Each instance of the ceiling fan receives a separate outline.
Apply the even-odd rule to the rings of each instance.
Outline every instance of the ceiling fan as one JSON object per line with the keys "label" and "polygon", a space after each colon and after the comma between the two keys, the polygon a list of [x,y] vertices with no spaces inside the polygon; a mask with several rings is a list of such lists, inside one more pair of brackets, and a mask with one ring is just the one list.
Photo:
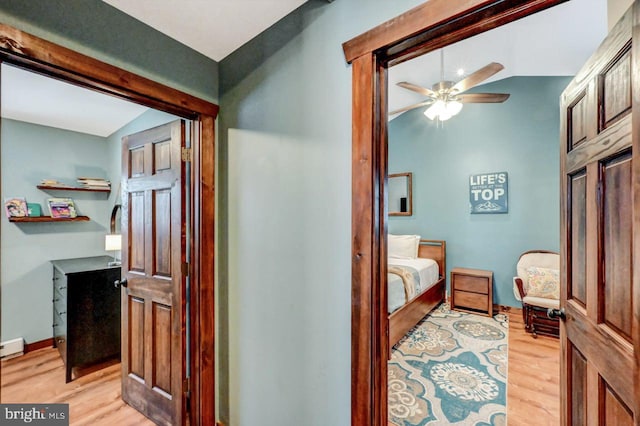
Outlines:
{"label": "ceiling fan", "polygon": [[424,113],[429,119],[434,120],[444,121],[459,113],[465,103],[501,103],[507,100],[510,95],[501,93],[479,93],[465,94],[465,92],[503,69],[503,64],[493,62],[479,69],[458,82],[444,80],[444,53],[441,49],[441,81],[433,85],[432,90],[407,82],[400,82],[396,85],[429,97],[425,101],[392,111],[390,115],[430,105]]}

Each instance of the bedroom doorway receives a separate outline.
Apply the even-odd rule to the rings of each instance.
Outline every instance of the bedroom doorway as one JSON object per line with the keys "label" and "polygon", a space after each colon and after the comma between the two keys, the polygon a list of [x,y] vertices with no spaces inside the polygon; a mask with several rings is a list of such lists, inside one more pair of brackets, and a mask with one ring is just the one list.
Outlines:
{"label": "bedroom doorway", "polygon": [[[388,263],[387,283],[391,356],[388,366],[388,424],[420,423],[427,418],[436,423],[477,423],[487,421],[526,419],[526,413],[540,411],[540,424],[556,424],[560,422],[559,371],[560,346],[557,337],[533,337],[525,331],[520,303],[514,295],[513,277],[517,275],[516,263],[522,252],[535,249],[559,252],[559,216],[558,135],[560,131],[559,97],[571,79],[567,71],[577,72],[588,57],[574,53],[594,51],[607,32],[602,8],[579,9],[585,2],[578,0],[427,53],[387,69],[388,90],[387,163],[389,177],[387,229]],[[485,400],[471,404],[445,399],[429,372],[447,363],[464,365],[488,378],[496,391]],[[397,240],[413,235],[422,240],[440,240],[446,243],[446,268],[440,268],[440,278],[449,281],[447,297],[441,296],[435,280],[424,273],[421,264],[438,257],[411,256]],[[436,104],[425,93],[435,94],[436,86],[466,87],[464,94],[453,97],[462,107],[455,116],[431,119],[426,112]],[[505,213],[479,213],[470,208],[471,176],[476,187],[493,180]],[[410,174],[413,184],[407,188],[413,209],[408,217],[393,213],[401,203],[393,199],[391,176]],[[565,22],[582,11],[581,21],[590,23],[592,39],[570,37],[570,27],[558,29],[553,22]],[[490,342],[482,335],[472,338],[455,328],[464,325],[496,334]],[[404,282],[417,296],[406,297],[395,270],[410,272]],[[521,366],[535,365],[542,374],[527,376]],[[396,331],[398,318],[409,322],[399,338]],[[562,61],[545,58],[553,47]],[[546,36],[548,25],[557,29],[552,40]],[[450,308],[436,307],[446,299]],[[522,157],[527,159],[527,167],[520,167]],[[535,119],[530,105],[536,105]]]}
{"label": "bedroom doorway", "polygon": [[[387,136],[390,129],[386,119],[389,95],[386,91],[391,67],[480,33],[557,5],[563,1],[525,1],[514,5],[501,2],[476,2],[460,5],[432,0],[348,42],[343,45],[347,61],[352,64],[353,84],[353,160],[352,251],[353,257],[352,296],[352,424],[365,424],[379,425],[388,424],[388,398],[386,384],[388,373],[386,361],[389,357],[387,319],[386,281],[387,233],[385,182],[389,173],[408,172],[412,170],[388,170],[388,155]],[[565,384],[560,397],[566,402]]]}
{"label": "bedroom doorway", "polygon": [[[170,236],[165,230],[172,222],[174,232],[181,232],[181,215],[191,216],[183,197],[189,163],[181,160],[182,147],[190,140],[192,124],[174,115],[127,102],[8,65],[2,64],[3,159],[2,177],[4,198],[20,196],[34,206],[26,218],[10,217],[2,223],[2,322],[1,341],[25,338],[27,355],[3,362],[0,401],[15,403],[42,403],[67,402],[75,419],[95,415],[80,408],[85,400],[95,400],[93,408],[104,422],[122,423],[106,410],[111,402],[98,402],[105,392],[118,395],[124,388],[123,399],[133,407],[141,390],[132,393],[122,382],[121,370],[137,372],[137,366],[152,372],[163,394],[173,395],[171,408],[153,393],[146,398],[159,400],[145,416],[159,420],[171,418],[170,424],[181,424],[181,408],[182,377],[185,364],[180,333],[170,329],[181,329],[188,303],[177,303],[189,292],[181,273],[182,253],[190,258],[181,236]],[[153,325],[155,339],[171,342],[166,349],[172,353],[162,355],[163,345],[156,345],[156,360],[171,359],[172,363],[159,369],[145,367],[145,360],[135,359],[145,351],[121,349],[139,347],[136,327],[121,326],[123,318],[133,325],[146,322],[121,310],[121,293],[145,303],[145,295],[137,282],[145,268],[137,262],[141,256],[140,235],[139,226],[122,228],[121,223],[138,225],[140,219],[154,224],[157,253],[142,258],[155,259],[159,283],[151,283],[160,291],[168,279],[176,284],[176,291],[149,303],[163,307],[155,316],[161,319],[167,310],[173,320]],[[121,176],[133,176],[137,179],[156,179],[154,208],[139,204],[134,197],[122,196],[125,190],[136,187],[136,182],[121,181]],[[152,147],[142,151],[156,154],[151,161],[123,161],[123,139],[135,144],[133,151],[138,153],[143,135],[151,138]],[[76,216],[55,218],[52,201],[72,203]],[[141,417],[123,404],[113,410],[129,412],[127,422],[139,422]],[[163,219],[161,224],[144,216],[152,210]],[[121,164],[141,167],[129,173]],[[36,247],[29,256],[20,256],[21,251]],[[77,386],[84,390],[80,399],[75,391]],[[142,375],[135,384],[147,382]],[[48,365],[46,375],[40,364]]]}
{"label": "bedroom doorway", "polygon": [[[214,311],[213,290],[214,240],[212,236],[215,223],[213,185],[215,173],[214,166],[214,121],[219,107],[215,105],[51,43],[2,24],[0,28],[0,58],[4,63],[14,65],[85,88],[159,110],[189,120],[192,124],[190,134],[192,144],[190,149],[179,152],[178,157],[191,162],[190,174],[184,178],[189,181],[188,199],[192,209],[188,219],[191,236],[184,247],[191,253],[189,263],[181,264],[178,269],[189,276],[191,284],[188,302],[192,310],[189,318],[182,318],[192,339],[189,347],[183,346],[181,350],[190,354],[184,370],[190,370],[189,378],[179,383],[183,420],[196,424],[202,423],[204,419],[214,418],[214,380],[213,325]],[[182,334],[188,331],[183,327]],[[182,254],[181,259],[187,258]]]}

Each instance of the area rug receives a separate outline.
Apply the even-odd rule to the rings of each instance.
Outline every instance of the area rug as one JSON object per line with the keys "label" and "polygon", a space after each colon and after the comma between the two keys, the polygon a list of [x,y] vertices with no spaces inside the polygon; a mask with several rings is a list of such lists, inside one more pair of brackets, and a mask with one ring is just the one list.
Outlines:
{"label": "area rug", "polygon": [[491,318],[449,310],[448,304],[442,304],[431,313],[394,347],[388,367],[388,409],[390,422],[400,426],[451,425],[506,426],[506,394],[508,347],[508,317],[500,313]]}

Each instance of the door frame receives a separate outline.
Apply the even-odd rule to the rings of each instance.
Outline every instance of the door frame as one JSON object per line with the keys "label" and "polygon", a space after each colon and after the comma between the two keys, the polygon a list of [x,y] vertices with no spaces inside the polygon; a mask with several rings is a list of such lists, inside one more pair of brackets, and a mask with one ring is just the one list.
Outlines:
{"label": "door frame", "polygon": [[215,303],[214,297],[215,201],[215,121],[219,109],[217,105],[53,43],[4,24],[0,24],[0,62],[16,65],[31,71],[182,117],[193,121],[191,189],[191,221],[193,236],[190,247],[193,257],[188,272],[191,278],[190,351],[191,380],[185,392],[190,393],[191,406],[189,416],[192,424],[205,424],[215,417],[215,402],[214,325]]}
{"label": "door frame", "polygon": [[386,286],[386,267],[387,201],[386,196],[387,174],[387,68],[413,58],[559,4],[567,0],[467,0],[453,2],[449,0],[430,0],[344,43],[343,48],[346,61],[352,64],[352,270],[351,425],[387,426],[387,388],[388,322]]}

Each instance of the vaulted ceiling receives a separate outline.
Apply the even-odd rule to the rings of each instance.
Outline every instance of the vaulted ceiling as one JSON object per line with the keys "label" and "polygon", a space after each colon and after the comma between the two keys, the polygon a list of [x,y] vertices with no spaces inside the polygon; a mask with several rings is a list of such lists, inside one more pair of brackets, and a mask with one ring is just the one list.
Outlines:
{"label": "vaulted ceiling", "polygon": [[[491,62],[498,62],[504,65],[504,69],[484,82],[489,82],[513,76],[573,76],[582,66],[605,37],[607,33],[607,0],[573,0],[531,16],[487,32],[444,48],[444,80],[458,81],[467,75]],[[441,79],[440,54],[439,50],[391,68],[388,73],[389,85],[389,112],[423,101],[426,97],[399,87],[395,84],[404,81],[430,88]],[[458,75],[459,70],[465,71],[463,76]],[[484,107],[479,104],[470,107]]]}

